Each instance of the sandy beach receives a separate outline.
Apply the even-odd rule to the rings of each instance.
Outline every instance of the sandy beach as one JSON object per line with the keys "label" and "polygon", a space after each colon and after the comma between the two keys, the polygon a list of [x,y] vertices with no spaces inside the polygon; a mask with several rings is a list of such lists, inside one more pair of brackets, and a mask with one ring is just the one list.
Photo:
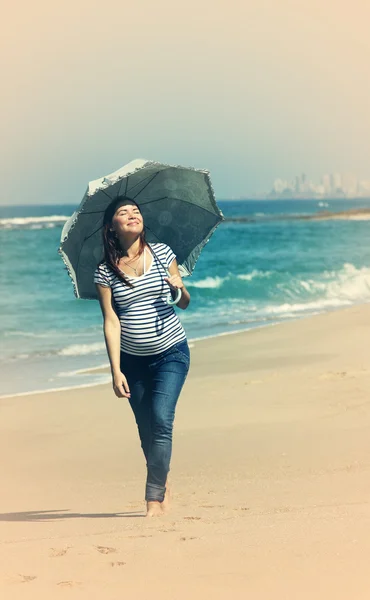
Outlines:
{"label": "sandy beach", "polygon": [[211,597],[215,599],[368,599],[370,592],[368,561],[370,549],[370,464],[369,443],[370,421],[370,305],[365,305],[265,328],[196,342],[192,351],[192,368],[177,409],[172,466],[173,507],[171,513],[159,519],[143,519],[145,468],[131,411],[126,401],[116,398],[108,385],[1,399],[0,593],[2,600],[71,598],[88,599],[178,599]]}

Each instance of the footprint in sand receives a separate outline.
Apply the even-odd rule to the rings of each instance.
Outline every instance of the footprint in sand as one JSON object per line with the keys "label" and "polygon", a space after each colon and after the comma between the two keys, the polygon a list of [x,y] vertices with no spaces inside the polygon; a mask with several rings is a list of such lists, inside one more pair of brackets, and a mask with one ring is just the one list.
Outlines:
{"label": "footprint in sand", "polygon": [[36,579],[38,577],[33,575],[28,575],[18,574],[18,581],[21,583],[27,583],[32,581]]}
{"label": "footprint in sand", "polygon": [[333,379],[353,378],[357,378],[359,376],[368,375],[370,370],[366,369],[358,369],[360,370],[346,371],[339,371],[337,372],[331,371],[324,373],[321,374],[319,378],[322,380]]}
{"label": "footprint in sand", "polygon": [[108,554],[117,552],[117,550],[116,548],[100,546],[95,546],[96,549],[99,553],[104,554]]}
{"label": "footprint in sand", "polygon": [[69,580],[65,580],[67,581],[61,581],[56,584],[57,586],[62,587],[68,588],[71,587],[80,586],[81,584],[81,582],[77,582]]}
{"label": "footprint in sand", "polygon": [[341,371],[343,372],[331,372],[323,373],[320,377],[320,379],[324,380],[329,379],[340,379],[345,377],[349,374],[345,371]]}
{"label": "footprint in sand", "polygon": [[49,556],[52,557],[60,557],[65,555],[70,547],[68,546],[69,547],[59,549],[57,548],[50,548],[50,551]]}

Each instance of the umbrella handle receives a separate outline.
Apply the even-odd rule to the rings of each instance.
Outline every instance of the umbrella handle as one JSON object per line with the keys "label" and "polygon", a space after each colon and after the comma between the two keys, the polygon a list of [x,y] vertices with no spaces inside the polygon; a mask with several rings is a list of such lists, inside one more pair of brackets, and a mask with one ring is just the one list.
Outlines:
{"label": "umbrella handle", "polygon": [[[182,292],[179,288],[177,291],[176,298],[172,300],[172,293],[169,293],[166,298],[166,303],[171,306],[176,305],[179,301],[182,295]],[[156,254],[153,250],[150,245],[148,245],[149,249],[153,256],[153,258],[156,258],[166,273],[167,277],[171,277],[169,270],[165,267]]]}
{"label": "umbrella handle", "polygon": [[166,298],[166,303],[169,305],[176,305],[179,301],[181,297],[182,293],[181,289],[177,289],[176,299],[172,299],[172,295],[173,294],[169,293]]}
{"label": "umbrella handle", "polygon": [[[177,291],[175,299],[172,298],[172,294],[171,292],[167,295],[166,299],[166,303],[171,306],[174,305],[176,305],[179,301],[182,295],[182,293],[181,289],[177,289]],[[170,277],[171,275],[168,270],[166,270],[167,276]]]}

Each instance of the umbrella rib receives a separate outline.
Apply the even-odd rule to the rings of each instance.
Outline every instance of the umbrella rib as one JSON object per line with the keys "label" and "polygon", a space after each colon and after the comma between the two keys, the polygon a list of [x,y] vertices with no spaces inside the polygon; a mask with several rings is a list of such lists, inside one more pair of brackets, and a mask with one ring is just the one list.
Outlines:
{"label": "umbrella rib", "polygon": [[166,197],[162,197],[146,201],[147,202],[140,202],[140,206],[146,205],[147,204],[156,202],[161,200],[168,199],[168,196],[164,196]]}
{"label": "umbrella rib", "polygon": [[[99,189],[99,193],[103,193],[112,203],[115,199],[108,195],[105,190],[101,189]],[[101,210],[99,211],[91,211],[91,213],[87,212],[82,212],[82,211],[78,213],[78,215],[87,214],[93,214],[96,212],[102,212]]]}
{"label": "umbrella rib", "polygon": [[[77,276],[79,264],[81,254],[83,246],[81,245],[78,256],[75,270],[76,276]],[[84,239],[84,241],[88,240],[91,237],[101,229],[101,227],[100,227],[94,231],[94,232]]]}
{"label": "umbrella rib", "polygon": [[[142,184],[149,179],[153,177],[152,175],[147,175],[147,176],[143,178],[143,179],[139,181],[134,185],[131,187],[130,192],[130,193],[138,186]],[[142,190],[141,189],[139,193],[141,193]],[[159,172],[155,173],[158,174],[159,174]],[[144,189],[143,187],[142,189]],[[150,184],[150,181],[149,182]]]}
{"label": "umbrella rib", "polygon": [[[182,198],[172,198],[168,196],[164,196],[166,197],[157,198],[152,200],[148,200],[147,202],[140,202],[140,206],[148,204],[165,199],[170,199],[190,204],[193,208],[201,209],[202,210],[214,216],[220,216],[214,212],[210,210],[199,205]],[[221,218],[221,220],[225,220],[223,219]]]}
{"label": "umbrella rib", "polygon": [[214,216],[219,216],[215,214],[216,213],[203,207],[198,204],[194,204],[194,203],[182,198],[174,198],[174,200],[178,200],[182,202],[190,204],[193,208],[194,208],[200,209]]}
{"label": "umbrella rib", "polygon": [[158,236],[146,225],[144,223],[144,228],[148,230],[158,241],[159,243],[160,241],[160,240]]}
{"label": "umbrella rib", "polygon": [[113,201],[115,199],[108,195],[105,190],[101,189],[99,191],[106,195],[111,201],[112,203]]}
{"label": "umbrella rib", "polygon": [[77,279],[79,263],[81,254],[82,252],[82,245],[79,250],[76,266],[76,268],[74,269],[76,277],[76,279]]}
{"label": "umbrella rib", "polygon": [[102,229],[102,225],[100,226],[92,233],[86,237],[84,238],[84,242],[91,238],[94,235],[100,230]]}
{"label": "umbrella rib", "polygon": [[[123,181],[121,179],[120,183],[117,194],[115,201],[116,200],[120,197],[120,193]],[[128,180],[128,175],[127,178]]]}
{"label": "umbrella rib", "polygon": [[127,176],[126,181],[126,186],[124,195],[126,198],[127,194],[127,190],[128,186],[129,176]]}
{"label": "umbrella rib", "polygon": [[[139,181],[134,185],[132,187],[130,190],[130,192],[139,185],[141,184],[149,178],[153,176],[149,175]],[[127,194],[127,188],[126,186],[125,194]],[[128,175],[127,178],[129,177]]]}
{"label": "umbrella rib", "polygon": [[143,192],[148,185],[150,185],[155,178],[159,173],[159,172],[160,171],[156,172],[143,188],[134,196],[133,197],[134,200],[139,194]]}

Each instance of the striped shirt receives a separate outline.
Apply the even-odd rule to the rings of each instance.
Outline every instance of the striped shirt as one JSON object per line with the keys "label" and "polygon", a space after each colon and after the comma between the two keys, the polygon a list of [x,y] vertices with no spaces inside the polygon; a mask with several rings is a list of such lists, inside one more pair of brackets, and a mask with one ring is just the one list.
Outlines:
{"label": "striped shirt", "polygon": [[[143,275],[136,277],[126,276],[133,285],[132,289],[116,276],[106,263],[101,263],[94,272],[94,282],[102,286],[111,288],[115,307],[121,326],[121,351],[136,355],[149,355],[161,353],[177,343],[186,339],[186,334],[173,307],[165,302],[170,289],[164,279],[167,275],[164,266],[167,270],[176,257],[170,247],[161,243],[149,244],[158,258],[152,256],[152,261],[150,266]],[[146,259],[149,255],[148,249],[146,250]]]}

